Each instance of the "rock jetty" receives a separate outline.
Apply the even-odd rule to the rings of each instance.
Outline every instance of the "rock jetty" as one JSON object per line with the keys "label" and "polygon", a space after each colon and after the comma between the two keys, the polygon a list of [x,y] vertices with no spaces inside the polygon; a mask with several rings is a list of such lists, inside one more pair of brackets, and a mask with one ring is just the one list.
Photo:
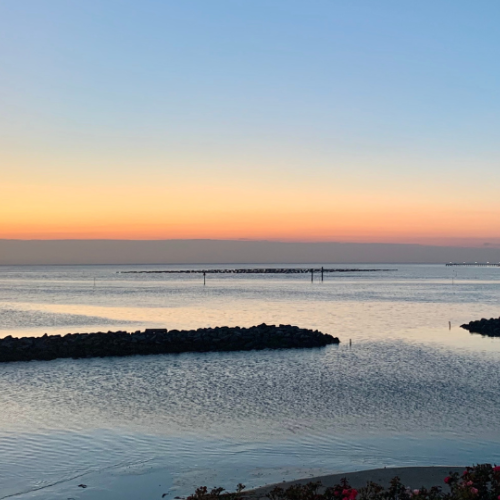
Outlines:
{"label": "rock jetty", "polygon": [[487,336],[492,337],[500,337],[500,318],[495,318],[487,319],[483,318],[480,320],[472,321],[467,324],[460,325],[461,327],[467,330],[471,333],[476,333]]}
{"label": "rock jetty", "polygon": [[40,360],[50,360],[58,358],[80,358],[194,352],[226,351],[322,347],[331,344],[339,344],[339,339],[328,334],[321,333],[317,330],[304,329],[289,325],[270,325],[263,324],[247,328],[235,327],[219,327],[188,330],[149,329],[132,333],[121,331],[114,332],[79,333],[38,337],[14,338],[10,336],[0,339],[0,362]]}
{"label": "rock jetty", "polygon": [[280,274],[331,273],[355,273],[366,272],[370,273],[377,272],[385,272],[396,271],[393,269],[371,269],[349,268],[235,268],[233,269],[219,268],[213,269],[179,269],[155,270],[116,271],[119,274]]}

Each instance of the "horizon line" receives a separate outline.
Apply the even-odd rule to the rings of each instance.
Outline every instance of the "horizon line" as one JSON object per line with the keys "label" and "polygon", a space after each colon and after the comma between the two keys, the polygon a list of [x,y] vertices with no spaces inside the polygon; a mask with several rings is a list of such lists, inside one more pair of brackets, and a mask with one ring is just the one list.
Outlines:
{"label": "horizon line", "polygon": [[[485,238],[477,237],[471,238],[469,237],[457,238],[429,238],[429,242],[397,241],[377,241],[335,240],[306,240],[284,239],[262,239],[240,238],[158,238],[151,239],[133,238],[0,238],[0,241],[6,242],[10,241],[17,242],[143,242],[194,242],[198,241],[203,242],[226,242],[249,243],[272,243],[295,244],[315,244],[368,245],[391,245],[424,246],[461,248],[471,248],[463,244],[464,241],[475,242],[491,239],[486,237]],[[473,248],[488,248],[492,249],[496,247],[500,248],[500,241],[493,243],[485,242],[480,246],[474,246]],[[440,240],[444,242],[437,243],[432,240]]]}

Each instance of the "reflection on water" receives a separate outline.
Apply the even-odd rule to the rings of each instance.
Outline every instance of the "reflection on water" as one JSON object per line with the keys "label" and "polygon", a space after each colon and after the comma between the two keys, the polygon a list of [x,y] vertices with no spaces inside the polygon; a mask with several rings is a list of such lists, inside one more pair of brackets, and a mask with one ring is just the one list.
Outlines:
{"label": "reflection on water", "polygon": [[[500,462],[500,396],[498,374],[500,340],[471,335],[457,325],[479,316],[498,316],[500,270],[467,269],[460,283],[451,284],[444,266],[401,266],[400,270],[389,275],[333,278],[313,285],[295,277],[224,277],[204,288],[192,276],[187,279],[117,275],[114,268],[4,268],[0,282],[1,335],[31,333],[108,330],[110,325],[135,330],[145,326],[192,327],[228,324],[293,323],[338,335],[344,343],[324,349],[196,354],[2,364],[0,370],[0,497],[27,491],[21,498],[83,498],[109,498],[122,493],[131,473],[146,479],[141,488],[164,488],[184,494],[198,484],[233,486],[240,480],[251,486],[312,474],[389,465]],[[81,474],[95,489],[70,491]],[[158,491],[146,490],[155,499]],[[91,278],[97,274],[95,291]]]}
{"label": "reflection on water", "polygon": [[74,431],[122,427],[135,431],[170,436],[186,431],[212,438],[246,438],[264,440],[288,438],[297,433],[324,440],[324,434],[386,432],[433,432],[488,433],[500,428],[500,394],[498,390],[498,359],[479,355],[452,356],[446,351],[401,344],[379,342],[374,345],[363,343],[350,348],[332,346],[326,349],[176,355],[5,364],[0,366],[2,396],[11,408],[0,415],[0,425],[4,431],[22,433],[49,431],[53,429]]}

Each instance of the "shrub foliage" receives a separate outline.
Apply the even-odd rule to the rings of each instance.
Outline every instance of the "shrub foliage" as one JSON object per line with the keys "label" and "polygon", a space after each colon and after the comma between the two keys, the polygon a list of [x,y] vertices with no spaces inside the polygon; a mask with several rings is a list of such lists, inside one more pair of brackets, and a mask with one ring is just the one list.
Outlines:
{"label": "shrub foliage", "polygon": [[[500,466],[493,466],[489,464],[483,464],[465,468],[462,474],[450,473],[443,481],[447,486],[444,492],[442,486],[437,485],[430,488],[411,489],[403,484],[398,476],[394,477],[387,488],[369,481],[366,486],[358,490],[351,487],[346,478],[342,479],[339,484],[326,488],[319,482],[310,482],[306,484],[295,484],[285,488],[275,487],[266,495],[269,500],[500,500]],[[252,492],[243,492],[244,486],[240,483],[234,493],[226,493],[223,488],[216,488],[209,490],[205,487],[198,488],[195,492],[185,500],[242,500],[252,496]]]}

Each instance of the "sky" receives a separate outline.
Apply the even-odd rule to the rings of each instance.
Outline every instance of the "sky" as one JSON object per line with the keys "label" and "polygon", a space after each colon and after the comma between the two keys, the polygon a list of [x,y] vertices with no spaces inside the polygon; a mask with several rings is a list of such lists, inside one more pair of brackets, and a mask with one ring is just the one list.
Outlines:
{"label": "sky", "polygon": [[484,247],[500,245],[500,29],[500,3],[496,0],[476,2],[457,0],[382,1],[299,0],[84,0],[0,0],[0,239],[220,239],[412,243]]}

